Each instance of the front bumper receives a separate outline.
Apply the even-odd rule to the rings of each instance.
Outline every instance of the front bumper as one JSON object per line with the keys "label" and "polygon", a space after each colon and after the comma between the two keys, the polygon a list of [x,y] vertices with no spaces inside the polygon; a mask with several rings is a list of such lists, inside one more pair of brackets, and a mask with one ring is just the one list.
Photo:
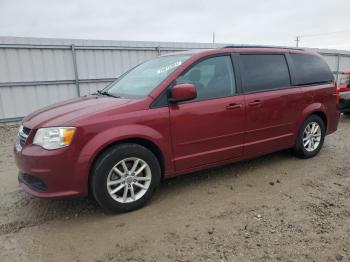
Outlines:
{"label": "front bumper", "polygon": [[77,152],[75,152],[74,148],[67,148],[49,151],[41,148],[41,147],[30,144],[23,147],[22,151],[17,149],[19,148],[14,147],[14,155],[16,164],[19,169],[18,180],[23,189],[33,196],[44,198],[59,198],[81,196],[86,196],[88,193],[88,188],[87,184],[88,178],[87,164],[85,161],[79,160]]}
{"label": "front bumper", "polygon": [[43,192],[47,191],[47,187],[46,183],[37,177],[33,176],[29,174],[24,174],[26,173],[19,172],[18,175],[18,180],[20,184],[24,184],[25,185],[32,190],[36,192]]}

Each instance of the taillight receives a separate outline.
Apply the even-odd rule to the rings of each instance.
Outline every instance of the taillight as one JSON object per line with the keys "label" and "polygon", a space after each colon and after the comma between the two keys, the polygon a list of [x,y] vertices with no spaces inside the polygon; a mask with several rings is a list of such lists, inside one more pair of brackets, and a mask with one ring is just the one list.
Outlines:
{"label": "taillight", "polygon": [[336,103],[338,107],[340,100],[340,89],[337,87],[336,86],[336,91],[335,96],[336,94]]}

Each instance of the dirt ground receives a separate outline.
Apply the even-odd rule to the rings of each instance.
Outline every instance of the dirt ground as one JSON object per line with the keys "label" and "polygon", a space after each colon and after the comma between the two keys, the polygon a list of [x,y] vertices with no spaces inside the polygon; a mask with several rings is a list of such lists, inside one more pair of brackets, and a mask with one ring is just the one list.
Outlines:
{"label": "dirt ground", "polygon": [[338,132],[327,137],[323,149],[317,157],[307,160],[301,160],[294,157],[287,152],[280,152],[259,158],[214,169],[199,172],[164,181],[152,201],[145,208],[129,213],[114,215],[107,215],[91,200],[86,199],[64,200],[44,200],[33,198],[22,191],[17,184],[17,172],[12,155],[12,147],[17,130],[13,128],[0,128],[0,261],[184,261],[350,261],[350,118],[342,117]]}

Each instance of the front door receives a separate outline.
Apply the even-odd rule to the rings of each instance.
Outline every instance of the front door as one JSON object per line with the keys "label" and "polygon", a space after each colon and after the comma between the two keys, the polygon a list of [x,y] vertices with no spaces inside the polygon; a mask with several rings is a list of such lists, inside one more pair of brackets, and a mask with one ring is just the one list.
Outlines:
{"label": "front door", "polygon": [[169,105],[170,115],[172,142],[174,157],[175,167],[177,171],[189,170],[196,167],[236,158],[242,155],[243,151],[245,114],[244,116],[244,96],[236,95],[236,87],[233,67],[230,55],[212,57],[202,60],[193,66],[184,74],[177,79],[175,83],[190,83],[195,85],[197,90],[197,98],[192,101]]}

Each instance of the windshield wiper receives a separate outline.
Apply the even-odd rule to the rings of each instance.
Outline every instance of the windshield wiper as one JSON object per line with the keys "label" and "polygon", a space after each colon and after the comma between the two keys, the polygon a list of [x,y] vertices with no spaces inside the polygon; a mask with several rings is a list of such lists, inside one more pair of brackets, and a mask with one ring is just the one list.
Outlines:
{"label": "windshield wiper", "polygon": [[120,98],[120,96],[114,95],[106,91],[97,90],[97,94],[101,95],[110,96],[108,97]]}

